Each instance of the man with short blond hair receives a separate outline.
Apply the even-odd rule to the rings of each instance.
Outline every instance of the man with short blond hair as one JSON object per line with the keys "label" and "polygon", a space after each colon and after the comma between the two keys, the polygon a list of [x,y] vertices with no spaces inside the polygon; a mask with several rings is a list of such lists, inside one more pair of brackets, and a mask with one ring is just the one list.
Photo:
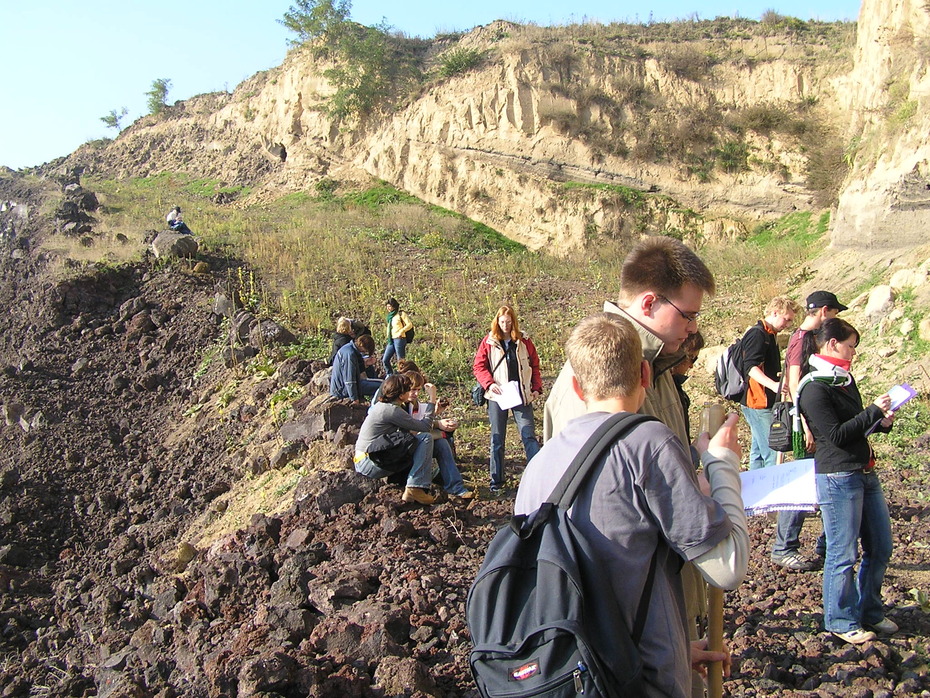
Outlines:
{"label": "man with short blond hair", "polygon": [[[706,434],[696,442],[710,483],[710,496],[703,495],[696,481],[688,448],[667,426],[652,420],[639,424],[608,448],[585,479],[568,512],[571,520],[592,544],[604,577],[603,594],[614,597],[629,628],[633,626],[650,568],[654,562],[654,583],[644,601],[648,608],[638,646],[643,664],[644,696],[682,698],[704,692],[699,677],[695,684],[692,668],[704,669],[713,660],[729,664],[728,652],[708,652],[706,639],[692,637],[693,620],[686,608],[682,562],[717,587],[733,589],[742,581],[748,563],[749,539],[740,491],[737,416],[733,413],[710,441]],[[632,321],[616,313],[598,313],[582,320],[567,342],[566,351],[574,371],[571,378],[573,393],[586,404],[586,412],[568,423],[527,466],[520,483],[513,513],[530,514],[545,501],[572,461],[602,424],[615,413],[640,411],[652,383],[649,363],[644,359],[639,330]],[[605,604],[593,599],[594,609]]]}
{"label": "man with short blond hair", "polygon": [[[656,417],[668,427],[686,448],[690,441],[682,404],[670,369],[686,357],[680,345],[698,329],[698,320],[705,295],[712,296],[716,289],[713,275],[698,255],[680,241],[666,236],[646,237],[634,245],[623,262],[620,273],[620,292],[617,304],[605,301],[603,311],[628,319],[641,339],[642,357],[648,365],[651,374],[639,412]],[[564,365],[546,400],[544,411],[544,437],[547,441],[557,435],[569,421],[586,413],[585,404],[573,389],[574,370],[569,360]],[[691,641],[699,638],[700,619],[706,615],[706,596],[703,581],[693,565],[685,564],[681,570]],[[693,696],[702,696],[704,691],[701,675],[693,673]],[[697,483],[697,474],[692,470],[690,474]]]}
{"label": "man with short blond hair", "polygon": [[800,307],[796,302],[786,297],[775,297],[768,303],[765,317],[745,333],[741,342],[742,354],[741,372],[747,381],[747,388],[741,400],[741,409],[752,433],[749,463],[749,470],[775,465],[776,453],[769,446],[768,440],[772,419],[772,408],[780,392],[781,360],[776,335],[791,326]]}

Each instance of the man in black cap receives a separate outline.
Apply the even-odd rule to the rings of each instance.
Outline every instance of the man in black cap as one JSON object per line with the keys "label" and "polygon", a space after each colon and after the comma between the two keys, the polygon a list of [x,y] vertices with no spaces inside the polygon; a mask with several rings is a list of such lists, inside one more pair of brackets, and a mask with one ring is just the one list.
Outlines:
{"label": "man in black cap", "polygon": [[[807,298],[805,304],[806,316],[802,323],[789,339],[786,354],[786,382],[789,398],[794,399],[801,377],[801,352],[804,336],[810,331],[819,329],[825,320],[836,317],[838,313],[847,309],[833,293],[821,290],[811,293]],[[801,555],[799,537],[802,525],[806,517],[804,512],[798,511],[780,511],[772,557],[773,562],[791,570],[806,571],[817,569],[820,565]],[[813,437],[804,424],[806,450],[812,455],[814,448]],[[821,559],[825,555],[825,537],[821,535],[816,544],[816,553]]]}

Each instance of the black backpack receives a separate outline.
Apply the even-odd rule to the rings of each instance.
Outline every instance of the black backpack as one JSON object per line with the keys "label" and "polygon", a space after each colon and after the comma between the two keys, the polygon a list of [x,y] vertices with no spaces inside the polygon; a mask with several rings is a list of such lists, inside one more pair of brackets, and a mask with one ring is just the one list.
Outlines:
{"label": "black backpack", "polygon": [[[411,327],[404,335],[406,342],[408,345],[414,341],[415,335],[415,328]],[[404,317],[409,321],[409,316],[405,313],[403,313]]]}
{"label": "black backpack", "polygon": [[591,698],[638,696],[645,692],[638,643],[643,631],[654,579],[658,550],[653,556],[632,632],[626,626],[616,599],[591,546],[566,514],[581,485],[607,449],[629,430],[653,417],[623,413],[608,418],[594,433],[574,459],[548,499],[533,514],[516,516],[496,534],[466,600],[466,617],[473,644],[469,661],[479,692],[483,698],[545,696],[553,698],[581,695]]}

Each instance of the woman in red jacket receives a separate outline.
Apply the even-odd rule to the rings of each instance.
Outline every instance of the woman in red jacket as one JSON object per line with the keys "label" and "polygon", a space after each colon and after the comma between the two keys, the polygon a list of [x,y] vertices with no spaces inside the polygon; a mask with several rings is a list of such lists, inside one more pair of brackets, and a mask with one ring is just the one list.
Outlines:
{"label": "woman in red jacket", "polygon": [[[490,488],[492,492],[500,492],[504,486],[503,461],[508,409],[512,412],[514,420],[518,428],[528,461],[534,457],[540,448],[536,435],[532,403],[542,392],[542,383],[537,352],[529,338],[520,331],[516,312],[511,306],[501,306],[492,321],[489,334],[480,342],[473,364],[473,375],[485,391],[491,430],[490,466]],[[518,391],[519,403],[509,408],[501,408],[497,401],[503,397],[502,387],[509,383],[514,383],[513,387]]]}

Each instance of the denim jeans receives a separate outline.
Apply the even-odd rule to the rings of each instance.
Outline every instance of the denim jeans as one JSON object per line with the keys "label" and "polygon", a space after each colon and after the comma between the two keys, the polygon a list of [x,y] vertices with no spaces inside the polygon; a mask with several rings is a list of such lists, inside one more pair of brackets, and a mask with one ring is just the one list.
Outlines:
{"label": "denim jeans", "polygon": [[[433,436],[426,431],[415,435],[418,443],[413,455],[413,463],[405,486],[427,489],[430,487],[431,479],[433,448]],[[381,468],[366,456],[355,464],[355,471],[364,476],[377,479],[389,477],[392,473]]]}
{"label": "denim jeans", "polygon": [[749,469],[751,470],[774,465],[776,460],[776,452],[769,447],[768,440],[772,419],[772,410],[768,408],[749,408],[742,405],[741,410],[751,430],[752,438],[749,461]]}
{"label": "denim jeans", "polygon": [[[800,533],[804,522],[808,515],[808,511],[779,511],[777,522],[775,542],[770,556],[774,559],[783,557],[791,553],[797,553],[800,549]],[[825,536],[822,532],[815,545],[815,553],[824,557],[826,547]]]}
{"label": "denim jeans", "polygon": [[383,381],[379,379],[360,378],[358,382],[359,392],[361,397],[365,397],[372,398],[380,388]]}
{"label": "denim jeans", "polygon": [[[492,488],[500,488],[504,486],[504,474],[503,470],[505,441],[508,410],[502,410],[494,400],[488,400],[488,412],[491,430],[490,467],[490,484]],[[518,428],[528,462],[539,452],[540,446],[535,434],[533,409],[531,405],[521,405],[511,409],[515,423]]]}
{"label": "denim jeans", "polygon": [[444,490],[450,494],[459,495],[466,491],[461,474],[456,465],[452,448],[447,438],[435,438],[433,444],[433,454],[438,463],[443,484]]}
{"label": "denim jeans", "polygon": [[392,374],[391,360],[396,355],[398,359],[406,359],[406,346],[407,342],[405,337],[391,339],[387,344],[382,358],[382,362],[388,375]]}
{"label": "denim jeans", "polygon": [[[841,633],[880,622],[884,616],[881,598],[881,586],[892,549],[890,517],[878,477],[874,472],[855,471],[829,474],[816,474],[817,493],[827,539],[827,551],[823,573],[824,622],[826,630]],[[857,542],[861,539],[862,551],[858,580],[853,576],[857,555]]]}

